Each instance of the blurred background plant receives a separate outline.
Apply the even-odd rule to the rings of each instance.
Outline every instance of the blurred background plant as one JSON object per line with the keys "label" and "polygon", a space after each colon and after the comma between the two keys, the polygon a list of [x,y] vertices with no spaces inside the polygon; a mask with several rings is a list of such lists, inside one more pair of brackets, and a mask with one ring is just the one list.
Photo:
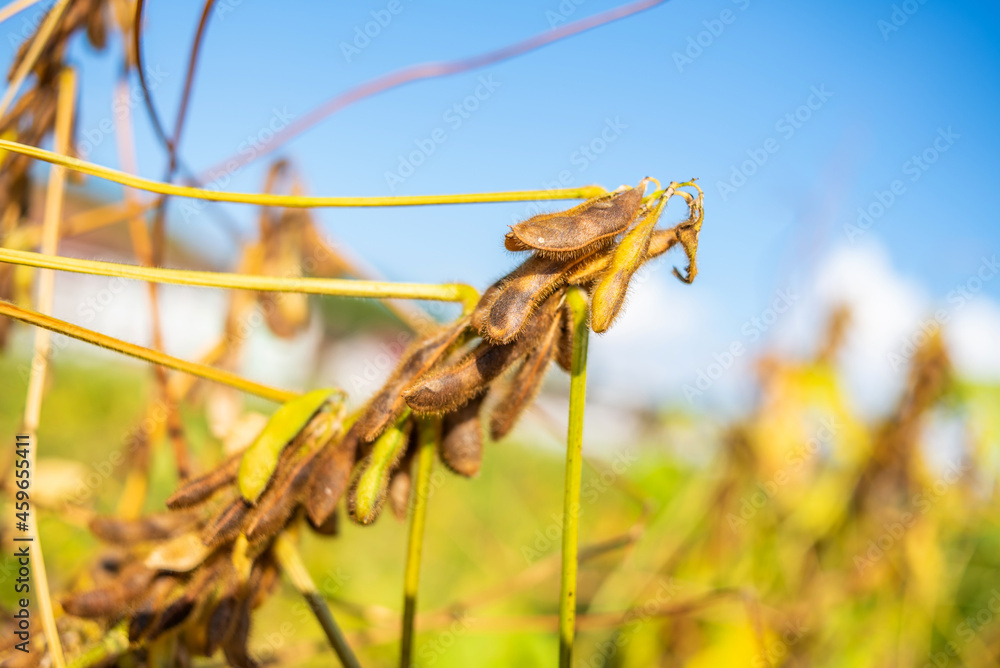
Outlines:
{"label": "blurred background plant", "polygon": [[[990,107],[981,91],[961,96],[972,111],[917,115],[886,158],[892,167],[850,189],[844,184],[856,163],[828,145],[803,147],[790,141],[804,127],[858,143],[857,116],[830,105],[846,121],[816,130],[826,98],[850,97],[851,90],[785,74],[783,87],[758,97],[775,101],[731,122],[745,131],[707,146],[692,129],[668,152],[669,130],[633,149],[622,131],[650,128],[581,92],[599,122],[547,143],[525,130],[521,162],[560,146],[528,185],[567,187],[649,171],[650,150],[670,155],[670,167],[703,174],[719,251],[702,258],[709,286],[687,297],[651,269],[640,274],[620,328],[594,342],[582,496],[577,664],[589,666],[994,665],[1000,655],[1000,554],[994,485],[1000,432],[995,225],[983,222],[983,201],[967,171],[997,136],[974,112]],[[567,3],[535,10],[544,33],[488,58],[412,68],[365,85],[366,76],[389,69],[390,43],[429,42],[415,6],[389,3],[344,18],[329,45],[353,90],[308,113],[289,113],[277,99],[294,99],[282,83],[235,122],[241,131],[218,142],[181,142],[186,116],[193,132],[224,132],[217,77],[196,86],[199,58],[220,58],[235,34],[267,36],[250,6],[226,1],[166,9],[154,3],[146,26],[141,2],[30,3],[10,21],[11,77],[0,120],[2,138],[119,166],[122,170],[226,191],[423,192],[526,188],[523,177],[499,158],[475,179],[443,167],[501,147],[473,140],[459,160],[429,156],[455,146],[458,132],[503,134],[504,122],[487,109],[493,90],[509,91],[519,63],[545,70],[547,49],[506,66],[495,82],[477,69],[617,19],[626,19],[585,37],[608,55],[616,44],[641,61],[653,62],[638,34],[672,35],[654,62],[673,64],[679,78],[710,100],[725,96],[700,87],[731,80],[714,70],[737,62],[733,52],[763,58],[761,8],[744,1],[695,12],[644,2],[603,13]],[[251,443],[273,407],[229,387],[143,368],[56,335],[41,370],[32,357],[31,330],[4,317],[0,423],[9,443],[26,422],[25,389],[46,379],[34,493],[61,643],[70,662],[219,662],[189,657],[176,634],[128,651],[121,628],[64,614],[70,592],[100,591],[127,561],[128,548],[101,545],[120,526],[98,518],[158,517],[185,473],[208,471]],[[554,371],[517,430],[484,448],[482,470],[473,482],[435,470],[430,478],[415,666],[553,664],[557,643],[562,453],[567,382]],[[511,268],[498,243],[505,226],[552,206],[499,205],[474,211],[489,223],[469,223],[469,207],[391,210],[378,219],[356,209],[334,237],[324,211],[227,205],[109,191],[70,172],[57,234],[59,255],[277,276],[377,278],[376,266],[394,279],[488,283]],[[57,277],[52,312],[67,320],[270,384],[300,388],[340,385],[352,410],[381,387],[414,337],[458,315],[459,308],[263,292],[141,286],[114,277]],[[368,528],[342,522],[336,539],[303,532],[298,552],[363,665],[396,665],[407,528],[385,519]],[[469,70],[466,80],[425,94],[398,161],[399,143],[376,151],[383,163],[349,162],[362,146],[339,135],[321,149],[379,184],[320,167],[313,148],[296,141],[281,159],[258,161],[332,112],[402,82]],[[988,76],[996,67],[996,8],[893,5],[854,17],[877,48],[901,48],[872,70],[928,67],[912,53],[931,36],[955,39],[979,15],[979,30],[953,58]],[[324,631],[292,583],[277,580],[273,554],[265,553],[249,577],[260,591],[271,590],[245,631],[249,654],[262,664],[330,665]],[[54,170],[8,151],[1,155],[3,246],[17,250],[44,248]],[[959,164],[934,166],[936,183],[965,182],[967,215],[942,236],[935,207],[910,185],[955,142],[949,119],[978,138]],[[30,307],[42,272],[0,263],[0,297]],[[781,179],[806,195],[794,216],[759,207],[753,192]],[[80,70],[79,119],[60,134],[57,109],[65,64]],[[14,609],[10,507],[3,520],[0,605]],[[896,273],[871,238],[880,236],[933,295],[929,300]],[[377,118],[344,114],[356,136],[401,116],[387,96]],[[13,629],[0,629],[6,666],[42,662],[42,629],[30,658],[12,652]],[[171,65],[142,61],[147,29],[170,43]],[[711,319],[691,304],[721,300],[713,287],[753,306],[720,301],[730,315]],[[789,173],[804,161],[825,179],[819,197]],[[574,49],[577,64],[557,82],[566,87],[599,68]],[[257,86],[230,69],[222,90],[245,96]],[[180,100],[173,129],[156,112],[159,96]],[[785,6],[784,19],[815,31],[827,8],[808,18]],[[573,114],[563,99],[546,100],[539,114]],[[88,79],[91,66],[109,60],[117,73]],[[187,164],[216,164],[219,151],[237,156],[197,174]],[[803,61],[835,80],[844,70],[820,68],[815,54]],[[903,243],[891,220],[913,216]],[[190,526],[152,524],[162,539]],[[834,37],[847,41],[856,28],[837,21]],[[830,239],[832,219],[843,221],[844,243]],[[943,254],[940,270],[926,271],[926,253]],[[844,198],[862,206],[840,214],[831,200]],[[221,577],[211,562],[191,579]],[[465,7],[449,6],[449,21],[467,18]],[[692,154],[706,146],[716,162],[703,163]],[[698,103],[670,125],[707,111]],[[900,88],[883,76],[878,96]],[[176,45],[196,27],[188,52]],[[793,223],[747,223],[786,216]],[[509,93],[522,106],[528,90]]]}

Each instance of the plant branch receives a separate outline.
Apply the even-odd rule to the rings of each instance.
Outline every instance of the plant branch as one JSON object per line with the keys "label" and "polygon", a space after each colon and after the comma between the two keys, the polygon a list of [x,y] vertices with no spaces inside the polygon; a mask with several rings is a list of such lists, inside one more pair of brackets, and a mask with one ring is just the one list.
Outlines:
{"label": "plant branch", "polygon": [[298,396],[296,393],[256,383],[232,373],[201,364],[179,359],[161,352],[127,342],[33,311],[19,307],[0,300],[0,315],[9,317],[117,352],[155,364],[160,365],[233,387],[242,391],[279,403],[284,403]]}
{"label": "plant branch", "polygon": [[479,298],[478,292],[467,284],[428,284],[299,277],[282,277],[154,268],[134,265],[85,260],[0,248],[0,261],[14,264],[81,273],[181,285],[277,292],[293,292],[322,295],[384,299],[391,298],[461,302],[467,311],[474,307]]}
{"label": "plant branch", "polygon": [[360,664],[340,630],[330,610],[305,567],[297,550],[286,534],[282,532],[274,542],[274,553],[282,568],[305,599],[322,627],[332,647],[345,668],[360,668]]}
{"label": "plant branch", "polygon": [[[40,422],[51,339],[49,331],[39,329],[35,334],[33,355],[28,384],[23,424],[31,444],[28,449],[28,470],[35,471],[38,446],[37,434]],[[42,541],[35,513],[28,514],[29,549],[35,566],[34,583],[37,590],[42,625],[50,657],[55,668],[64,668],[65,660],[55,620],[44,560]],[[57,166],[50,171],[46,193],[41,246],[44,252],[54,254],[58,251],[59,225],[61,219],[67,171]],[[70,147],[76,92],[76,74],[71,68],[65,68],[58,74],[58,92],[55,125],[54,144],[56,151],[68,151]],[[54,296],[54,274],[49,270],[38,275],[36,307],[44,314],[52,311]]]}
{"label": "plant branch", "polygon": [[573,344],[566,463],[562,544],[562,567],[559,621],[560,651],[560,668],[571,668],[576,619],[579,522],[582,461],[583,420],[585,403],[587,350],[589,338],[588,307],[584,292],[578,288],[572,288],[567,293],[566,301],[572,315]]}
{"label": "plant branch", "polygon": [[595,185],[576,188],[457,194],[370,197],[306,196],[254,193],[234,193],[166,183],[129,174],[79,159],[57,154],[40,148],[0,138],[0,148],[134,188],[158,194],[185,197],[209,201],[242,203],[255,205],[294,208],[333,207],[373,207],[484,203],[552,200],[589,199],[607,193],[603,187]]}
{"label": "plant branch", "polygon": [[441,435],[441,420],[437,417],[420,419],[418,426],[418,455],[414,502],[409,535],[404,580],[404,600],[400,657],[400,668],[409,668],[412,662],[414,628],[422,549],[426,523],[428,497],[430,490],[430,480],[437,448]]}

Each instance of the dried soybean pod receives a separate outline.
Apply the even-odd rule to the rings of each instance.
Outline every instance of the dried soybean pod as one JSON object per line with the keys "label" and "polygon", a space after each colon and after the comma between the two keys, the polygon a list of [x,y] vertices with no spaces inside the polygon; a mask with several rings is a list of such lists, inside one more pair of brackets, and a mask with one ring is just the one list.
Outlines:
{"label": "dried soybean pod", "polygon": [[359,473],[349,496],[349,509],[353,520],[361,524],[369,524],[377,518],[385,501],[386,493],[390,475],[407,448],[412,422],[408,410],[394,425],[384,432],[374,444],[370,453],[361,464]]}
{"label": "dried soybean pod", "polygon": [[556,353],[558,340],[561,334],[563,318],[561,316],[554,319],[536,348],[529,353],[513,378],[507,392],[493,409],[490,420],[490,432],[492,440],[499,440],[508,434],[524,410],[536,396],[540,388],[549,364]]}
{"label": "dried soybean pod", "polygon": [[251,504],[255,504],[267,486],[276,467],[279,456],[289,442],[302,431],[317,412],[326,404],[333,401],[342,401],[342,394],[339,390],[319,389],[305,394],[284,404],[274,413],[261,433],[242,456],[237,479],[238,487],[243,498]]}
{"label": "dried soybean pod", "polygon": [[236,616],[238,601],[234,593],[230,591],[222,596],[218,601],[209,617],[206,638],[205,654],[210,657],[227,639],[235,627]]}
{"label": "dried soybean pod", "polygon": [[467,402],[464,406],[444,416],[442,423],[442,437],[439,444],[439,455],[446,467],[458,474],[467,477],[472,477],[478,474],[481,467],[483,448],[483,439],[480,412],[486,393],[483,393]]}
{"label": "dried soybean pod", "polygon": [[172,577],[160,577],[153,583],[144,599],[129,616],[128,635],[130,642],[134,643],[138,641],[154,623],[167,605],[167,597],[176,587],[178,580]]}
{"label": "dried soybean pod", "polygon": [[521,332],[537,306],[564,282],[566,269],[573,262],[564,258],[533,256],[507,278],[493,301],[481,331],[482,335],[491,342],[503,344],[513,341]]}
{"label": "dried soybean pod", "polygon": [[407,515],[412,486],[412,463],[414,455],[417,451],[417,445],[416,441],[418,429],[412,429],[410,435],[411,441],[408,445],[406,453],[398,466],[390,478],[388,488],[388,499],[390,507],[397,519],[404,521]]}
{"label": "dried soybean pod", "polygon": [[148,568],[159,571],[182,572],[188,572],[199,566],[210,554],[211,550],[202,541],[197,532],[192,531],[177,536],[159,545],[146,556],[144,563]]}
{"label": "dried soybean pod", "polygon": [[228,506],[202,531],[201,538],[206,546],[213,547],[232,540],[239,534],[242,523],[251,508],[243,498],[237,498]]}
{"label": "dried soybean pod", "polygon": [[190,589],[173,600],[166,606],[147,632],[146,637],[151,640],[180,625],[189,617],[195,606],[194,592]]}
{"label": "dried soybean pod", "polygon": [[625,300],[631,278],[646,260],[653,232],[673,188],[671,183],[671,188],[637,225],[626,234],[616,247],[612,255],[609,267],[599,280],[591,295],[591,326],[594,332],[601,333],[606,331],[620,312]]}
{"label": "dried soybean pod", "polygon": [[512,238],[504,244],[508,249],[517,250],[524,246],[543,252],[556,253],[575,253],[611,243],[613,237],[627,228],[638,214],[648,179],[643,179],[636,188],[627,188],[594,198],[566,211],[537,215],[511,227]]}
{"label": "dried soybean pod", "polygon": [[310,527],[318,534],[324,536],[336,536],[339,532],[339,513],[333,511],[324,521],[322,524],[315,524],[311,517],[307,516]]}
{"label": "dried soybean pod", "polygon": [[378,393],[370,400],[357,424],[363,441],[373,441],[391,424],[396,420],[407,406],[400,393],[411,382],[434,365],[460,337],[468,325],[468,318],[462,318],[454,323],[443,327],[428,337],[420,340],[409,347],[398,363],[394,372]]}
{"label": "dried soybean pod", "polygon": [[245,533],[250,543],[256,543],[277,533],[285,525],[304,496],[311,473],[311,465],[319,453],[318,450],[306,454],[291,469],[289,473],[275,483],[274,487],[265,494],[260,503],[250,515]]}
{"label": "dried soybean pod", "polygon": [[481,332],[485,324],[485,321],[492,306],[504,285],[504,281],[514,275],[514,271],[491,285],[482,295],[471,315],[469,324],[471,328],[477,332]]}
{"label": "dried soybean pod", "polygon": [[100,516],[92,518],[88,526],[94,535],[103,541],[120,545],[133,545],[137,543],[167,539],[177,531],[192,523],[194,519],[192,515],[187,513],[161,513],[133,520],[112,517]]}
{"label": "dried soybean pod", "polygon": [[447,413],[463,405],[470,399],[485,391],[487,385],[528,352],[547,328],[562,302],[561,295],[555,295],[547,300],[539,309],[535,317],[531,319],[522,336],[512,343],[496,345],[484,341],[460,362],[419,379],[403,393],[410,408],[419,414],[434,413]]}
{"label": "dried soybean pod", "polygon": [[359,433],[355,423],[339,442],[328,443],[319,454],[312,469],[306,505],[307,514],[313,526],[323,526],[334,512],[349,483],[350,477],[359,443]]}
{"label": "dried soybean pod", "polygon": [[207,500],[217,491],[235,481],[239,470],[242,453],[236,453],[223,462],[220,466],[199,477],[187,481],[178,488],[166,501],[166,506],[171,509],[187,508],[201,503]]}
{"label": "dried soybean pod", "polygon": [[62,600],[62,604],[65,611],[74,616],[87,618],[119,616],[125,612],[127,607],[143,595],[157,574],[140,563],[132,563],[124,568],[122,572],[112,585],[71,595]]}
{"label": "dried soybean pod", "polygon": [[531,247],[525,244],[512,232],[508,232],[505,236],[505,247],[507,251],[518,252],[533,250]]}

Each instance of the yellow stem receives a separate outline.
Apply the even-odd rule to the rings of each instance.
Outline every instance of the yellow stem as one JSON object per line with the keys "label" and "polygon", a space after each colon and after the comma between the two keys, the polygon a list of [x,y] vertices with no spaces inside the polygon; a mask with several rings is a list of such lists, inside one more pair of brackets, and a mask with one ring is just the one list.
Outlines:
{"label": "yellow stem", "polygon": [[[49,331],[39,329],[35,334],[33,355],[28,384],[24,418],[24,429],[31,443],[28,454],[28,471],[36,471],[37,433],[39,427],[51,341]],[[43,630],[52,664],[58,668],[66,666],[55,620],[44,560],[42,542],[35,513],[30,513],[28,522],[29,546],[32,561],[35,565],[34,577]],[[47,186],[42,232],[42,248],[45,253],[54,254],[58,251],[59,223],[61,218],[66,176],[65,169],[56,167],[51,170]],[[57,106],[55,123],[54,144],[57,151],[68,151],[71,137],[76,93],[76,78],[73,69],[66,68],[59,73]],[[54,298],[54,273],[48,271],[39,273],[36,306],[42,314],[51,312]]]}
{"label": "yellow stem", "polygon": [[[0,102],[0,118],[3,118],[21,85],[33,68],[39,56],[46,45],[55,27],[69,3],[69,0],[61,0],[50,10],[40,28],[37,32],[28,50],[13,77]],[[64,157],[56,153],[50,153],[57,158]]]}
{"label": "yellow stem", "polygon": [[402,621],[400,668],[409,668],[412,664],[412,656],[421,559],[426,524],[428,499],[430,492],[430,480],[437,449],[441,436],[441,421],[439,417],[421,418],[418,424],[418,451],[417,472],[415,482],[413,511],[411,519],[404,578],[404,609]]}
{"label": "yellow stem", "polygon": [[281,533],[274,542],[274,554],[282,568],[298,591],[302,594],[322,627],[332,648],[345,668],[360,668],[360,664],[335,621],[329,608],[307,570],[294,544],[286,533]]}
{"label": "yellow stem", "polygon": [[312,294],[383,299],[387,298],[418,299],[461,302],[467,311],[474,306],[479,298],[478,292],[467,284],[426,284],[302,277],[282,277],[154,268],[132,265],[85,260],[0,248],[0,261],[9,263],[48,269],[181,285],[277,292],[294,292]]}
{"label": "yellow stem", "polygon": [[155,364],[160,365],[232,387],[278,403],[284,403],[298,396],[297,393],[267,386],[245,379],[235,374],[205,365],[176,358],[161,352],[130,343],[47,316],[36,312],[21,308],[7,302],[0,301],[0,315],[14,318],[21,321]]}
{"label": "yellow stem", "polygon": [[566,302],[570,308],[573,339],[569,412],[564,499],[564,510],[562,534],[562,563],[559,620],[560,652],[559,668],[570,668],[576,627],[577,589],[577,577],[579,557],[579,527],[582,456],[583,424],[585,402],[587,357],[589,336],[587,299],[580,288],[571,288],[567,294]]}
{"label": "yellow stem", "polygon": [[61,155],[42,149],[12,141],[0,139],[0,148],[121,184],[154,193],[212,201],[241,203],[265,206],[296,208],[331,207],[373,207],[505,202],[548,200],[588,199],[607,193],[604,188],[594,185],[577,188],[441,195],[392,196],[376,197],[333,197],[286,195],[263,193],[233,193],[165,183],[132,175],[82,160]]}

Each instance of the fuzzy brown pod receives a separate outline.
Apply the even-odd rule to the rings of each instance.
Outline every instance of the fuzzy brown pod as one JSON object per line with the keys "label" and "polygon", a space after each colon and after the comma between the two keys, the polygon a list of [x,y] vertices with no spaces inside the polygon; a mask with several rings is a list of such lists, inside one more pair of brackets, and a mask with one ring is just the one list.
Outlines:
{"label": "fuzzy brown pod", "polygon": [[133,520],[104,516],[94,517],[89,523],[90,530],[98,538],[107,543],[127,546],[145,542],[165,540],[195,523],[196,517],[189,513],[170,512],[157,514]]}
{"label": "fuzzy brown pod", "polygon": [[445,326],[428,336],[422,338],[412,344],[403,354],[391,376],[382,387],[368,403],[364,412],[356,424],[362,439],[369,442],[373,441],[402,414],[406,407],[406,403],[402,395],[404,389],[441,359],[451,348],[459,342],[467,326],[468,318],[463,318],[452,324]]}
{"label": "fuzzy brown pod", "polygon": [[537,215],[513,226],[505,241],[505,246],[510,250],[517,251],[531,249],[544,253],[567,254],[582,253],[610,243],[616,235],[629,227],[638,214],[648,180],[644,178],[636,188],[629,187],[591,199],[566,211]]}
{"label": "fuzzy brown pod", "polygon": [[340,441],[328,443],[316,458],[308,485],[308,494],[305,500],[306,512],[311,524],[316,527],[323,527],[334,516],[338,504],[348,488],[352,470],[360,443],[360,430],[355,423]]}
{"label": "fuzzy brown pod", "polygon": [[486,394],[483,393],[456,410],[445,415],[442,421],[442,435],[439,445],[439,455],[445,466],[455,473],[467,477],[477,476],[482,465],[483,447],[483,438],[481,420],[481,410]]}
{"label": "fuzzy brown pod", "polygon": [[491,343],[502,344],[509,343],[517,338],[539,304],[565,282],[567,267],[574,263],[572,259],[535,255],[500,281],[483,296],[473,314],[473,320],[481,323],[480,334]]}
{"label": "fuzzy brown pod", "polygon": [[298,455],[295,461],[286,467],[287,471],[278,476],[272,489],[268,490],[248,518],[244,532],[250,543],[258,543],[274,537],[287,523],[306,495],[309,480],[313,472],[312,465],[322,450],[316,449]]}
{"label": "fuzzy brown pod", "polygon": [[[405,520],[408,512],[413,482],[412,475],[413,459],[417,450],[416,443],[411,443],[395,471],[391,475],[387,491],[389,505],[395,517],[399,520]],[[411,439],[416,439],[418,429],[414,429],[411,433]]]}
{"label": "fuzzy brown pod", "polygon": [[562,303],[562,294],[551,296],[538,310],[535,317],[531,318],[522,335],[514,342],[498,345],[485,341],[480,344],[468,355],[457,363],[427,374],[419,379],[403,393],[406,402],[417,414],[444,414],[456,409],[474,397],[485,392],[489,384],[530,351],[547,330]]}
{"label": "fuzzy brown pod", "polygon": [[205,502],[217,492],[235,482],[239,470],[242,453],[236,453],[225,460],[222,464],[203,475],[186,481],[172,494],[167,499],[166,506],[171,509],[189,508]]}
{"label": "fuzzy brown pod", "polygon": [[513,378],[506,392],[493,408],[490,419],[490,432],[492,440],[498,440],[504,437],[510,432],[525,409],[534,399],[541,387],[547,369],[556,353],[563,327],[564,310],[560,309],[559,316],[553,319],[548,329],[544,334],[536,347],[527,356]]}

